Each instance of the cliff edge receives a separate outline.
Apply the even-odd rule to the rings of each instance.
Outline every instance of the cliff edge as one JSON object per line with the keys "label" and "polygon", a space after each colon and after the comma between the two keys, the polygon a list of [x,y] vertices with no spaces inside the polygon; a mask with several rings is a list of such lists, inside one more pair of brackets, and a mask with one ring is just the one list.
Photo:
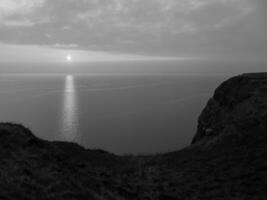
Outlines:
{"label": "cliff edge", "polygon": [[234,77],[224,82],[216,89],[213,97],[209,100],[207,105],[199,117],[197,133],[193,139],[192,144],[200,143],[205,144],[209,144],[220,140],[229,135],[243,137],[251,135],[252,137],[261,133],[263,134],[267,132],[267,73],[256,73],[252,74],[245,74]]}

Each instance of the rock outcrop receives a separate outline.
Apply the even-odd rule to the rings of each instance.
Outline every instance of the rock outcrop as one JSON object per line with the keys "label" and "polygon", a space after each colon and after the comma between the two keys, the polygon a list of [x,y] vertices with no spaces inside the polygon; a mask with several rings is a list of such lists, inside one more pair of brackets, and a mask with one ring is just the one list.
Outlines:
{"label": "rock outcrop", "polygon": [[217,89],[199,118],[198,129],[191,146],[179,151],[153,156],[117,156],[101,150],[87,150],[77,144],[62,142],[50,142],[39,139],[32,134],[30,130],[20,125],[5,123],[0,124],[0,199],[12,199],[68,200],[73,199],[108,200],[221,200],[246,200],[267,200],[267,117],[267,74],[246,74],[229,79]]}
{"label": "rock outcrop", "polygon": [[192,143],[204,143],[209,144],[224,138],[225,136],[234,135],[242,137],[247,134],[253,134],[253,132],[267,132],[267,73],[256,73],[254,74],[246,74],[234,77],[227,81],[217,88],[213,97],[209,101],[199,118],[198,129],[196,135],[193,139]]}

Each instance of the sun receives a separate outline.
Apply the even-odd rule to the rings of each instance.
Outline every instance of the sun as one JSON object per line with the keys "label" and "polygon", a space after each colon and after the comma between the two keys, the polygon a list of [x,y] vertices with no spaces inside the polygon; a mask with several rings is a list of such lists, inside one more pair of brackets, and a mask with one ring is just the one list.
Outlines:
{"label": "sun", "polygon": [[72,56],[71,55],[67,55],[66,57],[66,61],[71,62],[72,60]]}

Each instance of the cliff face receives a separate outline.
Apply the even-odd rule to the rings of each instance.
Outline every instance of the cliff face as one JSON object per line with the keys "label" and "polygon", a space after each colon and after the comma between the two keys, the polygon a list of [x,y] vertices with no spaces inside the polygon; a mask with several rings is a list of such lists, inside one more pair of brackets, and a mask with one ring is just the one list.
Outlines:
{"label": "cliff face", "polygon": [[260,73],[258,74],[246,74],[234,77],[227,81],[217,88],[213,96],[209,101],[199,118],[199,120],[197,132],[192,142],[194,144],[198,143],[207,144],[213,143],[224,138],[225,136],[233,135],[242,137],[248,134],[258,133],[267,131],[267,73]]}
{"label": "cliff face", "polygon": [[267,114],[267,74],[245,74],[231,79],[225,82],[217,89],[200,116],[197,133],[193,140],[193,145],[179,151],[153,156],[117,156],[101,150],[87,150],[73,143],[59,142],[50,142],[38,139],[32,134],[30,130],[20,125],[5,123],[0,124],[0,199],[15,199],[66,200],[73,199],[108,200],[197,200],[248,199],[263,200],[267,199]]}

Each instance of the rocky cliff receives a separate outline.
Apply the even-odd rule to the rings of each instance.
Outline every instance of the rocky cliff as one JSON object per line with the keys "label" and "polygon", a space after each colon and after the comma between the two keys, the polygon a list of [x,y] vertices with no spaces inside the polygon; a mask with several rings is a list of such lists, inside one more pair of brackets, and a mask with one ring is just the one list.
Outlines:
{"label": "rocky cliff", "polygon": [[245,74],[231,79],[225,82],[217,89],[199,118],[198,129],[192,145],[182,150],[165,154],[150,156],[117,156],[101,150],[87,150],[73,143],[57,142],[49,142],[37,138],[26,128],[20,125],[5,123],[0,124],[0,199],[33,199],[48,200],[53,199],[58,200],[79,199],[102,200],[194,200],[214,200],[232,199],[239,200],[248,199],[263,200],[267,199],[267,136],[266,132],[267,124],[266,118],[267,108],[267,74]]}
{"label": "rocky cliff", "polygon": [[252,133],[267,132],[267,73],[254,74],[246,74],[234,77],[220,85],[216,90],[213,97],[209,101],[199,118],[197,133],[193,139],[192,143],[202,143],[208,144],[222,139],[226,136],[233,135],[241,137],[248,134],[254,135]]}

